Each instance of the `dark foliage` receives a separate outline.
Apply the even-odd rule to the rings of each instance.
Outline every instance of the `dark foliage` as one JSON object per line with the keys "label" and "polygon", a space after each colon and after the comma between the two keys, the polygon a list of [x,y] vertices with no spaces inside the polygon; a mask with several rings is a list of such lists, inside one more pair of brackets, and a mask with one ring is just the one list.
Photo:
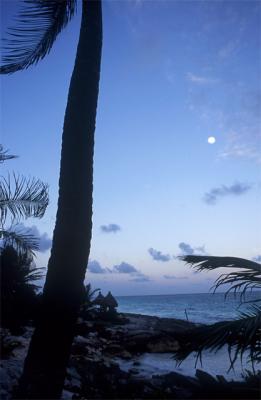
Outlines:
{"label": "dark foliage", "polygon": [[14,329],[18,328],[33,318],[38,303],[37,300],[38,297],[36,293],[37,286],[34,282],[42,277],[40,269],[35,267],[32,256],[27,253],[19,253],[11,246],[7,246],[1,249],[0,256],[1,286],[1,325],[4,327],[8,327]]}
{"label": "dark foliage", "polygon": [[208,350],[216,352],[226,345],[228,346],[228,350],[230,361],[230,368],[233,368],[235,362],[238,356],[242,358],[245,351],[249,350],[249,361],[261,361],[260,333],[261,319],[260,309],[256,307],[253,307],[252,311],[241,313],[240,318],[233,321],[224,321],[202,327],[198,327],[186,332],[178,338],[180,343],[180,349],[175,353],[174,358],[180,364],[191,352],[196,351],[197,353],[196,365],[199,359],[202,360],[202,353],[204,350]]}
{"label": "dark foliage", "polygon": [[86,317],[87,317],[94,308],[95,307],[94,300],[94,296],[96,292],[100,290],[101,289],[92,289],[91,284],[89,283],[84,287],[83,296],[83,302],[80,311],[80,315],[85,318]]}
{"label": "dark foliage", "polygon": [[[196,365],[198,360],[202,358],[202,352],[207,349],[216,352],[226,345],[228,346],[228,350],[230,362],[230,367],[232,369],[236,360],[240,355],[241,361],[244,353],[249,354],[248,361],[252,362],[261,361],[261,343],[260,339],[261,327],[261,308],[256,305],[252,305],[247,311],[239,313],[238,319],[230,321],[223,321],[207,326],[194,328],[178,339],[181,344],[180,349],[174,353],[174,359],[179,363],[186,359],[188,355],[195,351],[197,354]],[[214,287],[214,291],[223,284],[230,284],[230,287],[225,294],[225,298],[229,292],[233,291],[235,295],[239,292],[241,301],[244,302],[247,290],[261,289],[261,265],[252,261],[234,257],[225,257],[203,256],[190,255],[181,258],[199,271],[207,270],[211,270],[222,267],[229,268],[238,268],[238,270],[221,275],[216,281]]]}
{"label": "dark foliage", "polygon": [[221,285],[230,284],[231,286],[226,293],[226,295],[231,292],[235,293],[240,292],[240,297],[243,301],[247,290],[261,289],[261,265],[258,263],[253,261],[235,257],[227,257],[205,256],[190,255],[180,258],[189,264],[198,271],[211,270],[219,268],[236,268],[240,270],[228,273],[220,275],[213,287],[215,292]]}
{"label": "dark foliage", "polygon": [[2,238],[4,247],[9,246],[10,246],[14,247],[19,254],[24,253],[29,253],[33,256],[35,255],[34,251],[39,249],[39,241],[36,237],[29,233],[27,233],[23,230],[11,230],[11,228],[9,229],[0,231],[0,238]]}
{"label": "dark foliage", "polygon": [[9,175],[7,179],[3,178],[0,183],[0,219],[4,225],[8,211],[14,221],[22,217],[29,217],[42,218],[48,204],[48,186],[37,179],[28,180],[25,177],[13,174],[13,183],[11,180]]}
{"label": "dark foliage", "polygon": [[[34,251],[38,249],[39,240],[24,229],[19,228],[15,226],[20,219],[29,217],[42,218],[49,202],[48,191],[48,185],[37,179],[27,179],[23,176],[14,174],[12,180],[8,174],[8,178],[1,177],[0,186],[0,221],[1,225],[0,230],[0,238],[4,247],[8,246],[12,246],[20,253],[25,253],[34,255]],[[8,154],[8,151],[4,149],[2,145],[0,145],[0,163],[16,157],[16,156]],[[7,219],[11,221],[11,227],[7,228],[4,226]]]}
{"label": "dark foliage", "polygon": [[18,23],[15,28],[9,29],[7,38],[4,42],[4,48],[3,59],[4,65],[0,67],[0,73],[5,74],[12,73],[27,68],[31,65],[36,64],[49,53],[58,35],[61,31],[68,23],[75,13],[76,5],[76,0],[59,1],[55,0],[24,0],[25,5],[16,19]]}
{"label": "dark foliage", "polygon": [[1,163],[7,160],[17,158],[17,156],[15,155],[8,154],[8,150],[4,150],[3,144],[2,146],[0,143],[0,163]]}

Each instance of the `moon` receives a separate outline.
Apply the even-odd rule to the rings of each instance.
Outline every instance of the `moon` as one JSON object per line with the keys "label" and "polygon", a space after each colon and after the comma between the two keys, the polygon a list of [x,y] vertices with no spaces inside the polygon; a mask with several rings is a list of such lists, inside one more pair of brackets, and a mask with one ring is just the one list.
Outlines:
{"label": "moon", "polygon": [[216,142],[216,138],[214,136],[210,136],[210,138],[209,136],[207,140],[209,144],[214,144]]}

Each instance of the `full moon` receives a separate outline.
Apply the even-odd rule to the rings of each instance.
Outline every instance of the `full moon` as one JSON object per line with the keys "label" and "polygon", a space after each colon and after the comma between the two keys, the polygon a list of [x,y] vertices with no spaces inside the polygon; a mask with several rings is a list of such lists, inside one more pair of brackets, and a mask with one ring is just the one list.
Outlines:
{"label": "full moon", "polygon": [[213,144],[217,141],[216,140],[214,136],[210,136],[210,138],[209,136],[207,140],[209,144]]}

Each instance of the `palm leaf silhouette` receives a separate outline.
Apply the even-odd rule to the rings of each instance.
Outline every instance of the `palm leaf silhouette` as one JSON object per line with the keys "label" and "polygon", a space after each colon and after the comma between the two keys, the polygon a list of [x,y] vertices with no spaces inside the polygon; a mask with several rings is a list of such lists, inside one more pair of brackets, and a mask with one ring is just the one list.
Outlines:
{"label": "palm leaf silhouette", "polygon": [[48,185],[47,185],[36,179],[27,179],[22,176],[13,174],[13,183],[11,180],[9,175],[7,179],[4,177],[0,183],[0,219],[3,225],[9,212],[13,220],[22,217],[26,218],[31,217],[42,218],[48,204]]}
{"label": "palm leaf silhouette", "polygon": [[256,262],[240,258],[234,257],[199,256],[194,255],[181,256],[182,260],[189,264],[198,271],[209,270],[223,267],[228,268],[237,268],[240,270],[220,275],[212,288],[216,291],[219,286],[226,284],[230,284],[231,286],[227,291],[225,295],[226,296],[231,292],[235,293],[241,291],[240,296],[241,300],[245,298],[245,294],[248,289],[261,289],[261,265]]}
{"label": "palm leaf silhouette", "polygon": [[4,42],[3,53],[2,57],[4,65],[0,67],[0,73],[5,74],[13,73],[20,70],[28,68],[30,65],[37,64],[39,60],[43,59],[50,51],[56,38],[61,31],[67,24],[74,15],[76,8],[76,0],[56,1],[58,0],[25,0],[24,5],[17,18],[17,27],[8,29],[8,35]]}
{"label": "palm leaf silhouette", "polygon": [[7,160],[17,158],[17,156],[15,155],[8,154],[8,150],[4,150],[3,144],[2,146],[0,143],[0,163],[1,163]]}
{"label": "palm leaf silhouette", "polygon": [[[224,321],[201,327],[197,327],[187,332],[178,338],[181,344],[180,349],[174,352],[174,359],[179,363],[186,359],[189,354],[195,351],[197,354],[196,363],[202,359],[202,354],[203,350],[217,351],[227,344],[230,361],[230,369],[233,368],[235,362],[239,355],[242,358],[245,352],[248,352],[248,361],[261,361],[261,345],[260,341],[261,325],[261,308],[256,305],[252,305],[252,307],[246,311],[239,314],[239,318],[231,321]],[[241,290],[240,295],[241,301],[245,299],[246,290],[261,289],[261,266],[256,262],[234,257],[224,257],[207,256],[187,255],[180,258],[198,270],[197,271],[211,270],[222,267],[229,268],[237,268],[240,270],[221,275],[215,282],[214,291],[222,285],[229,284],[232,286],[225,292],[225,298],[232,290],[235,294]]]}
{"label": "palm leaf silhouette", "polygon": [[180,343],[180,349],[174,353],[174,358],[179,364],[187,358],[189,354],[195,351],[197,353],[196,364],[197,365],[198,360],[202,361],[202,353],[204,350],[208,350],[216,352],[226,345],[228,346],[228,350],[230,362],[230,369],[233,368],[235,362],[238,356],[240,356],[242,361],[243,354],[247,351],[249,354],[249,361],[261,361],[260,333],[261,319],[261,309],[253,305],[250,311],[240,313],[239,318],[232,321],[223,321],[211,325],[195,328],[182,334],[178,339]]}
{"label": "palm leaf silhouette", "polygon": [[38,250],[39,246],[39,240],[33,235],[29,233],[23,231],[11,230],[0,230],[0,237],[3,241],[4,246],[2,247],[11,246],[16,249],[19,254],[24,253],[30,254],[33,256],[35,255],[34,251]]}

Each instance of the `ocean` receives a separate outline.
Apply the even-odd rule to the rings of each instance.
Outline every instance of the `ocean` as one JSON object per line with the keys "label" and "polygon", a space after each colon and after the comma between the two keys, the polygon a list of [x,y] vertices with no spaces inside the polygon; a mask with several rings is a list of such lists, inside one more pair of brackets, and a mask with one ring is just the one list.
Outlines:
{"label": "ocean", "polygon": [[[251,303],[241,305],[239,293],[236,298],[232,292],[225,300],[224,293],[201,293],[199,294],[185,294],[163,295],[125,296],[120,296],[116,297],[119,305],[117,310],[120,312],[132,313],[170,318],[187,319],[192,322],[210,324],[224,320],[228,320],[236,318],[239,313],[251,308]],[[247,301],[252,300],[256,301],[261,298],[261,292],[257,292],[247,293],[246,298]]]}
{"label": "ocean", "polygon": [[[225,320],[230,320],[236,318],[239,313],[251,308],[251,303],[240,306],[240,299],[239,295],[235,296],[231,293],[225,300],[224,293],[204,293],[200,294],[151,295],[141,296],[121,296],[117,297],[119,312],[133,313],[171,318],[187,319],[192,322],[209,324]],[[160,374],[167,373],[171,371],[180,373],[185,375],[194,376],[197,368],[202,369],[213,375],[222,375],[227,379],[241,380],[247,374],[245,370],[252,370],[252,366],[247,361],[247,354],[244,355],[242,359],[238,358],[233,369],[229,371],[230,363],[227,348],[223,347],[217,353],[208,351],[203,351],[202,364],[195,365],[196,356],[193,352],[179,367],[174,361],[171,353],[160,354],[146,353],[137,357],[131,361],[125,360],[119,360],[122,369],[127,371],[133,367],[133,362],[139,362],[138,372],[140,376],[148,377],[154,374]],[[261,298],[261,292],[247,293],[246,300],[256,301]],[[259,369],[257,365],[255,369]]]}

